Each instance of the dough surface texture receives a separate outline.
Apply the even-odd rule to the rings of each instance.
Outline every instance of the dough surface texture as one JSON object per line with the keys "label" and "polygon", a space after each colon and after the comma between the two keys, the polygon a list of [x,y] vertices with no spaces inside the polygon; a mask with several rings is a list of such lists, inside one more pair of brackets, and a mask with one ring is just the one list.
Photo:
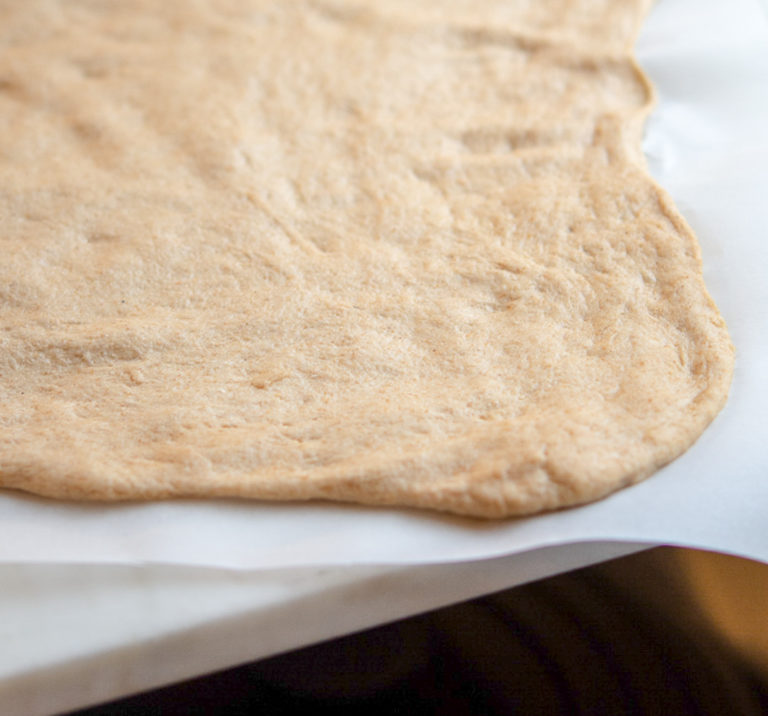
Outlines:
{"label": "dough surface texture", "polygon": [[526,514],[592,501],[646,477],[687,449],[726,402],[734,355],[725,325],[704,287],[698,242],[663,190],[650,179],[640,147],[643,122],[653,103],[653,90],[633,59],[632,46],[649,4],[646,0],[184,0],[109,2],[105,0],[0,0],[0,485],[56,498],[118,500],[192,496],[298,500],[323,499],[427,508],[485,517]]}

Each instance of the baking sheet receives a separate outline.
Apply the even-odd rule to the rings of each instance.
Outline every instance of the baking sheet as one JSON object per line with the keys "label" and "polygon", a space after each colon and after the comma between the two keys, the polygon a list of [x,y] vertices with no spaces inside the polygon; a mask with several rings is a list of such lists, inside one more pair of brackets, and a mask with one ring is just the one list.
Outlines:
{"label": "baking sheet", "polygon": [[127,505],[63,504],[9,492],[0,493],[0,560],[8,562],[167,563],[253,569],[317,565],[424,563],[487,558],[561,544],[600,541],[683,545],[717,550],[768,561],[768,287],[768,242],[764,241],[768,222],[768,15],[760,0],[660,0],[646,24],[637,48],[639,60],[656,85],[660,102],[646,129],[645,150],[652,173],[669,192],[700,238],[708,286],[727,320],[737,349],[737,366],[729,404],[690,452],[645,482],[592,505],[531,518],[487,522],[430,513],[328,504],[274,504],[221,501],[191,501]]}

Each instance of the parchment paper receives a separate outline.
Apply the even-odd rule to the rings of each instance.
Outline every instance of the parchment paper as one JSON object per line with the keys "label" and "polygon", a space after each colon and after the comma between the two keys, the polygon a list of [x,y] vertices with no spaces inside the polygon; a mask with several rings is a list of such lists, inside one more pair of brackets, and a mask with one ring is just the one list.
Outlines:
{"label": "parchment paper", "polygon": [[647,22],[637,48],[639,60],[656,85],[660,102],[646,129],[645,149],[651,172],[670,193],[698,236],[702,246],[707,284],[729,325],[738,356],[730,403],[690,452],[645,482],[593,505],[525,519],[485,522],[420,512],[327,504],[312,505],[189,501],[168,503],[117,505],[57,503],[6,491],[0,494],[0,562],[170,563],[252,569],[317,565],[421,563],[485,558],[566,543],[620,541],[700,547],[768,561],[768,169],[768,12],[760,0],[660,0]]}

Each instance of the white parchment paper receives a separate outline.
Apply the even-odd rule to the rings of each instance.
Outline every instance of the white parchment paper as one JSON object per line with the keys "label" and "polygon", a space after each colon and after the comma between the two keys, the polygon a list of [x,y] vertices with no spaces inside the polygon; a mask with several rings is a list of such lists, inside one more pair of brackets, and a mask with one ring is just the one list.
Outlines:
{"label": "white parchment paper", "polygon": [[768,199],[768,13],[759,0],[660,0],[647,21],[637,48],[639,60],[658,88],[659,105],[647,124],[645,150],[652,173],[669,192],[700,238],[708,285],[729,325],[738,356],[731,398],[723,413],[689,452],[645,482],[593,505],[525,519],[485,522],[407,510],[378,509],[343,505],[194,501],[110,506],[53,502],[9,492],[0,493],[0,562],[170,563],[252,569],[333,564],[420,563],[487,558],[566,543],[620,541],[700,547],[768,561]]}

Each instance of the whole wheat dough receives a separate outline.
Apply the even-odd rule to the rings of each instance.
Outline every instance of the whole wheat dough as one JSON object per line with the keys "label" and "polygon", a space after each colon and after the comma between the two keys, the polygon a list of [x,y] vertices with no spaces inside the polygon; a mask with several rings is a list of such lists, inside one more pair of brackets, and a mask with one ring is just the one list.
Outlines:
{"label": "whole wheat dough", "polygon": [[630,49],[648,4],[647,0],[196,0],[110,2],[97,0],[0,0],[0,485],[54,497],[114,500],[191,496],[342,500],[423,507],[489,517],[528,513],[590,501],[645,477],[687,449],[726,401],[733,355],[725,325],[703,285],[698,243],[666,195],[649,177],[639,148],[642,128],[653,94]]}

